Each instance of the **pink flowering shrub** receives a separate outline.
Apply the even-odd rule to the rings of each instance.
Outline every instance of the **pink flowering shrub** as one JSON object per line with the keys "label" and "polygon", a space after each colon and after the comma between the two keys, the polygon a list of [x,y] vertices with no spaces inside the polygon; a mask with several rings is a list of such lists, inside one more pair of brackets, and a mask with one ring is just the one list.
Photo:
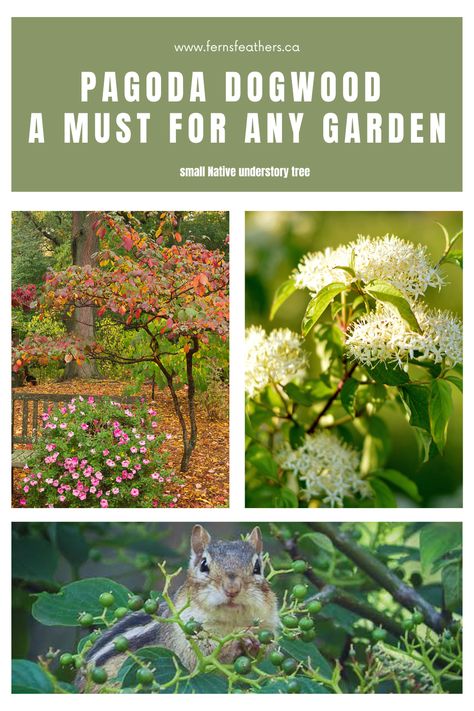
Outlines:
{"label": "pink flowering shrub", "polygon": [[107,399],[95,401],[93,397],[86,399],[79,397],[60,407],[51,407],[42,416],[43,425],[32,455],[24,471],[21,504],[25,506],[54,508],[77,507],[125,507],[172,506],[172,496],[165,492],[173,480],[173,475],[165,466],[167,457],[162,444],[169,435],[159,433],[156,412],[144,403],[128,406]]}

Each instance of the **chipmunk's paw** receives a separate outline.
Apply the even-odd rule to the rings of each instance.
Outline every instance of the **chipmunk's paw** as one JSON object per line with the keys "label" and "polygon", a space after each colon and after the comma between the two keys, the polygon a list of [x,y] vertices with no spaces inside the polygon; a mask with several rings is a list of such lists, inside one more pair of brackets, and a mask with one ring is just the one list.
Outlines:
{"label": "chipmunk's paw", "polygon": [[256,637],[250,636],[239,640],[241,652],[248,656],[252,657],[256,657],[260,650],[261,645],[259,641]]}

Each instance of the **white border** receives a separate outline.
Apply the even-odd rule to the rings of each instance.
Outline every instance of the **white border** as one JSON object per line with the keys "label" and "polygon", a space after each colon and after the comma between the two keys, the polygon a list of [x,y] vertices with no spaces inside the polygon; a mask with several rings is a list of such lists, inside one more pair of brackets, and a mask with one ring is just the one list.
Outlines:
{"label": "white border", "polygon": [[[465,280],[465,352],[468,365],[472,362],[472,294],[471,277],[473,245],[472,170],[473,143],[472,138],[472,75],[467,72],[474,63],[473,11],[469,2],[453,1],[448,4],[437,0],[430,2],[400,0],[395,6],[373,1],[306,2],[295,0],[291,2],[242,0],[234,5],[203,0],[199,3],[183,0],[167,5],[137,0],[132,5],[84,0],[79,4],[45,0],[41,2],[3,2],[0,40],[3,72],[3,95],[10,97],[10,16],[204,16],[214,17],[291,16],[369,16],[464,16],[464,193],[159,193],[159,201],[173,209],[225,209],[231,211],[232,259],[231,294],[232,319],[230,340],[231,354],[231,510],[120,510],[100,512],[101,520],[219,521],[302,520],[317,516],[320,520],[413,520],[436,521],[459,520],[464,522],[465,570],[465,611],[466,649],[465,668],[469,673],[473,660],[473,614],[468,603],[473,592],[473,489],[470,464],[473,460],[472,414],[465,408],[465,456],[464,509],[328,510],[245,510],[243,496],[243,423],[242,376],[237,365],[242,361],[244,246],[244,210],[260,210],[460,210],[464,211],[467,276]],[[2,537],[1,566],[5,579],[2,590],[4,615],[9,616],[10,603],[6,593],[10,571],[10,524],[12,520],[96,520],[99,512],[87,510],[62,512],[36,510],[11,510],[9,503],[10,435],[8,424],[10,406],[9,304],[10,300],[10,211],[26,209],[123,209],[124,205],[133,210],[146,209],[158,199],[158,193],[10,193],[10,113],[4,109],[0,115],[3,156],[8,156],[2,167],[2,205],[0,216],[3,252],[0,267],[1,336],[0,341],[0,405],[3,415],[0,433],[1,470],[3,478],[0,531]],[[305,708],[324,699],[325,706],[341,708],[347,700],[355,710],[382,704],[394,708],[401,702],[396,696],[360,697],[353,695],[343,698],[327,696],[321,697],[296,697],[299,708]],[[10,700],[10,649],[7,623],[1,651],[0,694],[5,701]],[[37,709],[51,709],[63,704],[61,696],[17,697],[13,698],[16,708],[23,709],[33,701]],[[187,696],[141,697],[136,700],[143,708],[162,703],[178,709],[187,702]],[[462,708],[474,698],[474,679],[466,673],[464,695],[449,697],[450,707]],[[441,696],[404,697],[403,704],[416,703],[420,709],[440,708],[446,699]],[[131,696],[111,697],[90,696],[87,701],[95,709],[98,704],[126,708]],[[223,697],[201,696],[193,700],[212,710],[221,708]],[[468,366],[466,370],[465,404],[473,401],[473,378]],[[246,706],[258,709],[267,697],[247,696]],[[289,697],[271,697],[276,708],[283,708]],[[80,696],[68,698],[68,703],[80,706],[87,702]],[[224,701],[232,707],[243,698],[230,696]]]}

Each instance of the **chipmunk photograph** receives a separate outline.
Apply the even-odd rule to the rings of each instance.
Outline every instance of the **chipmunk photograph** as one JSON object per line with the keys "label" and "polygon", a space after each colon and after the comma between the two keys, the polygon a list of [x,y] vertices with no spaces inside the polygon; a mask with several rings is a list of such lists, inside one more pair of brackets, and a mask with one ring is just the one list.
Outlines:
{"label": "chipmunk photograph", "polygon": [[325,694],[457,694],[462,692],[462,524],[458,523],[195,523],[58,523],[25,522],[12,524],[12,644],[12,692],[43,694],[217,693]]}

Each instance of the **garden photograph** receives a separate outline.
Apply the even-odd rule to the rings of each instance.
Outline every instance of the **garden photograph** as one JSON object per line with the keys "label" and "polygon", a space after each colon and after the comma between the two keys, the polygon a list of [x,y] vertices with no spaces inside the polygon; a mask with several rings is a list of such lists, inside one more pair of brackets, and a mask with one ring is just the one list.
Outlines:
{"label": "garden photograph", "polygon": [[12,490],[14,507],[189,508],[228,507],[229,375],[229,224],[227,212],[174,212],[158,210],[145,212],[13,212],[12,217]]}
{"label": "garden photograph", "polygon": [[318,508],[323,507],[383,508],[406,507],[462,507],[462,374],[463,352],[462,319],[462,213],[451,212],[247,212],[246,217],[246,317],[245,358],[246,436],[246,503],[248,507]]}
{"label": "garden photograph", "polygon": [[234,694],[458,694],[462,692],[462,523],[369,522],[321,523],[122,523],[120,522],[13,522],[12,535],[12,692],[18,694]]}

